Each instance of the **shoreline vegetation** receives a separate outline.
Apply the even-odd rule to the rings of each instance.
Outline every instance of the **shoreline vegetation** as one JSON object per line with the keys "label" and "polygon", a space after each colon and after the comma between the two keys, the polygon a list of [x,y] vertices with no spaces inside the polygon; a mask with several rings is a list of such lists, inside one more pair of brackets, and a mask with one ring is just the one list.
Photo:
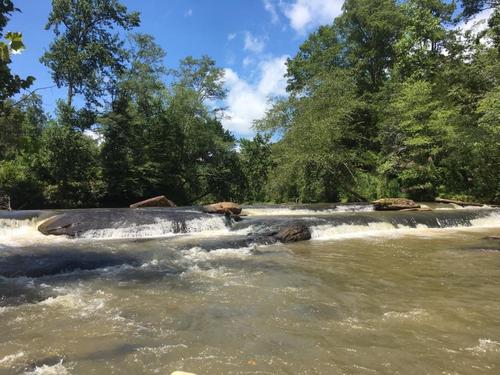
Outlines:
{"label": "shoreline vegetation", "polygon": [[[68,89],[66,97],[58,101],[55,113],[47,114],[36,86],[36,77],[20,77],[10,70],[11,54],[25,49],[20,32],[5,32],[10,17],[18,10],[12,1],[3,0],[0,21],[0,209],[126,207],[131,203],[163,194],[178,205],[204,204],[221,201],[278,203],[368,202],[387,197],[398,197],[421,201],[439,201],[461,205],[500,204],[500,12],[498,0],[461,0],[456,5],[442,0],[345,0],[342,15],[308,35],[294,57],[287,59],[287,97],[273,98],[265,117],[254,122],[255,138],[238,139],[222,126],[223,104],[227,94],[223,71],[210,56],[184,58],[174,70],[163,65],[165,53],[152,36],[135,32],[141,16],[114,0],[53,0],[45,32],[52,33],[54,39],[40,60],[47,67],[56,86]],[[490,17],[477,28],[464,30],[463,24],[487,9]]]}

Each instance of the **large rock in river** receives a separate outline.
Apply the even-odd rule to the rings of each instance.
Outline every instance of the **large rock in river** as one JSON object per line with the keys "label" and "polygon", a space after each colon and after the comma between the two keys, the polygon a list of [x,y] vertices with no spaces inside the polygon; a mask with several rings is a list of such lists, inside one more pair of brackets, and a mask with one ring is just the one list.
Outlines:
{"label": "large rock in river", "polygon": [[299,223],[294,223],[296,224],[291,224],[281,229],[274,237],[280,241],[280,242],[287,243],[302,241],[311,239],[311,233],[309,229],[305,224]]}
{"label": "large rock in river", "polygon": [[159,196],[155,197],[142,201],[130,205],[130,208],[154,207],[176,207],[176,205],[171,201],[169,199],[162,195],[163,196]]}
{"label": "large rock in river", "polygon": [[237,204],[232,202],[220,202],[213,204],[204,206],[203,209],[205,212],[215,214],[226,214],[239,215],[242,211],[241,207]]}
{"label": "large rock in river", "polygon": [[380,199],[372,202],[373,206],[376,211],[388,211],[401,210],[416,209],[420,208],[420,205],[415,203],[413,200],[402,198],[383,198],[385,199]]}

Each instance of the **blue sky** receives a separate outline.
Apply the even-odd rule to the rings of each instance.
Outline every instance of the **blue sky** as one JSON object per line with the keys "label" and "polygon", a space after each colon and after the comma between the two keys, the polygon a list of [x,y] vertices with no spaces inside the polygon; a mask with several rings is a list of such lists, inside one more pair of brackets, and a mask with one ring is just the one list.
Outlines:
{"label": "blue sky", "polygon": [[[226,83],[229,93],[226,103],[228,118],[223,121],[224,126],[239,136],[250,136],[252,121],[262,116],[268,104],[267,97],[285,94],[285,81],[283,77],[286,58],[294,55],[308,34],[322,24],[330,23],[341,11],[342,0],[219,0],[215,1],[197,0],[121,0],[129,9],[141,12],[141,25],[137,31],[153,35],[167,53],[165,64],[169,67],[175,67],[180,59],[189,55],[197,57],[206,54],[215,59],[218,65],[226,70]],[[14,14],[6,30],[22,31],[27,49],[21,54],[13,57],[13,71],[22,76],[34,75],[37,79],[32,88],[44,87],[53,85],[48,71],[38,60],[48,47],[53,37],[52,33],[44,29],[51,7],[51,0],[15,0],[15,4],[23,13]],[[55,88],[41,91],[47,111],[52,112],[57,99],[65,96],[64,90]]]}

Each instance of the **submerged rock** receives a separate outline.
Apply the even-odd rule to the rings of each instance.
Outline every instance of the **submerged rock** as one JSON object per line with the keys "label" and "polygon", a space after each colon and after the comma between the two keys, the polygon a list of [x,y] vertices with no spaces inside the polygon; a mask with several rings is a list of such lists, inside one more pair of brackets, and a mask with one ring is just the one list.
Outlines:
{"label": "submerged rock", "polygon": [[274,237],[281,242],[286,243],[297,242],[311,239],[311,233],[309,229],[305,224],[299,223],[295,223],[281,229]]}
{"label": "submerged rock", "polygon": [[418,209],[422,207],[418,204],[417,204],[412,200],[404,198],[383,198],[385,199],[380,199],[372,202],[376,211],[384,211],[399,210]]}
{"label": "submerged rock", "polygon": [[238,204],[231,202],[220,202],[213,204],[204,206],[203,208],[204,212],[214,214],[227,214],[238,215],[241,213],[242,209]]}
{"label": "submerged rock", "polygon": [[67,222],[67,215],[61,214],[63,215],[57,215],[50,218],[38,226],[38,230],[45,235],[66,235],[74,237],[78,234],[79,230],[77,229],[81,223],[77,220]]}
{"label": "submerged rock", "polygon": [[130,208],[154,207],[176,207],[175,203],[174,203],[164,196],[162,195],[163,196],[159,196],[135,203],[130,205]]}

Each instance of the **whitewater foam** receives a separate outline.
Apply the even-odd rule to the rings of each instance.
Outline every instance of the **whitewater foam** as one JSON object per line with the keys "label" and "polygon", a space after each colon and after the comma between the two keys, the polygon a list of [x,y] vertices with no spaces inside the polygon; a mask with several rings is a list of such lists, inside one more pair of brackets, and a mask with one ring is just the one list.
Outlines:
{"label": "whitewater foam", "polygon": [[419,231],[440,230],[451,230],[472,228],[473,229],[500,227],[500,212],[493,212],[486,216],[460,222],[454,220],[443,218],[436,218],[435,227],[420,223],[414,223],[412,226],[400,224],[394,224],[390,222],[370,222],[366,224],[343,224],[337,225],[331,224],[317,225],[311,227],[311,239],[316,240],[330,240],[354,238],[360,238],[374,236],[390,236],[401,235],[411,233],[419,233]]}
{"label": "whitewater foam", "polygon": [[258,208],[244,208],[243,213],[250,216],[319,216],[328,215],[345,212],[369,212],[373,211],[373,206],[369,205],[340,205],[333,208],[323,209],[293,208],[282,207]]}
{"label": "whitewater foam", "polygon": [[400,320],[418,320],[429,317],[429,315],[427,311],[423,309],[415,309],[405,312],[391,311],[384,313],[383,316],[384,320],[388,319],[391,320],[395,319]]}
{"label": "whitewater foam", "polygon": [[474,219],[471,220],[471,226],[476,227],[482,227],[487,228],[496,227],[500,226],[500,212],[492,212],[491,214],[487,216]]}
{"label": "whitewater foam", "polygon": [[0,248],[3,246],[14,246],[22,244],[37,243],[45,237],[37,230],[37,220],[35,219],[18,220],[12,219],[0,219]]}
{"label": "whitewater foam", "polygon": [[500,342],[485,338],[480,338],[478,341],[478,345],[471,347],[465,348],[466,351],[470,351],[476,354],[484,353],[489,352],[499,352],[500,354]]}
{"label": "whitewater foam", "polygon": [[194,262],[202,262],[216,259],[227,258],[232,258],[243,259],[247,258],[251,256],[254,249],[253,247],[231,248],[222,248],[210,251],[207,251],[199,247],[194,247],[188,250],[184,250],[181,252],[184,259]]}
{"label": "whitewater foam", "polygon": [[54,297],[50,297],[38,303],[39,306],[62,308],[66,310],[77,310],[79,317],[87,317],[95,313],[103,308],[105,304],[105,299],[104,292],[99,290],[94,293],[98,295],[97,297],[88,298],[81,289],[77,288],[72,290],[67,288],[54,288],[54,291],[63,293]]}
{"label": "whitewater foam", "polygon": [[348,238],[363,237],[367,235],[374,234],[374,232],[383,232],[387,233],[398,228],[390,223],[382,222],[373,222],[366,225],[361,225],[343,224],[335,226],[333,225],[323,225],[313,226],[311,229],[311,239],[316,240],[343,239]]}
{"label": "whitewater foam", "polygon": [[19,360],[19,359],[24,357],[25,355],[26,354],[22,351],[21,351],[14,354],[8,355],[0,359],[0,367],[7,367],[13,364]]}
{"label": "whitewater foam", "polygon": [[38,245],[38,244],[57,241],[61,242],[66,240],[66,237],[61,236],[56,239],[51,236],[49,237],[44,235],[38,231],[38,226],[45,221],[38,218],[32,218],[23,220],[11,219],[0,219],[0,248],[5,247],[14,246],[12,247],[23,246]]}
{"label": "whitewater foam", "polygon": [[68,375],[70,374],[69,369],[64,366],[63,364],[63,360],[61,358],[61,361],[56,364],[52,365],[44,365],[37,367],[36,367],[31,371],[25,372],[24,375]]}
{"label": "whitewater foam", "polygon": [[215,216],[208,218],[197,218],[181,223],[172,220],[156,218],[153,223],[141,225],[130,225],[121,227],[101,229],[87,231],[79,235],[78,238],[85,239],[117,239],[140,238],[154,238],[169,237],[179,235],[192,234],[196,234],[208,236],[214,236],[221,233],[225,233],[229,231],[224,218],[219,216]]}

